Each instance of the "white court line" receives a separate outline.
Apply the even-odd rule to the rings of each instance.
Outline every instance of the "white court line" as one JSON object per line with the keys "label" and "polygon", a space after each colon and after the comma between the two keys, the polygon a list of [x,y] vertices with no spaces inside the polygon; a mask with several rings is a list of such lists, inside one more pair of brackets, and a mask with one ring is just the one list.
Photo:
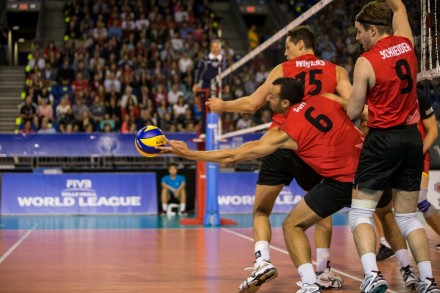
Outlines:
{"label": "white court line", "polygon": [[[221,228],[221,230],[223,230],[237,236],[250,241],[254,243],[254,239],[250,237],[243,234],[241,234],[232,230],[228,228]],[[332,270],[338,273],[339,274],[347,277],[360,282],[361,284],[363,281],[363,279],[357,278],[357,277],[347,273],[337,270],[332,267]],[[270,245],[270,248],[277,251],[287,255],[289,255],[288,251],[272,245]],[[396,293],[398,293],[399,292],[388,289],[387,292]],[[317,263],[312,261],[312,262],[315,266],[316,264]]]}
{"label": "white court line", "polygon": [[3,254],[0,258],[0,264],[19,246],[33,231],[38,225],[39,224],[35,224],[32,228],[25,233],[20,239]]}

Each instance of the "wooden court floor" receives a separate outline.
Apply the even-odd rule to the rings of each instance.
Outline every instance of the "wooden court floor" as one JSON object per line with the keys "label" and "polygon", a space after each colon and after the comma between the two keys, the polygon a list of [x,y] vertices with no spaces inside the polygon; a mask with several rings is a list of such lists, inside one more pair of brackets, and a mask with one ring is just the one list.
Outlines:
{"label": "wooden court floor", "polygon": [[[0,293],[102,292],[217,293],[237,292],[238,286],[249,274],[244,268],[251,266],[254,258],[250,215],[236,215],[233,219],[239,222],[239,226],[231,226],[216,228],[192,227],[181,227],[175,218],[152,216],[92,217],[0,217]],[[355,249],[351,233],[343,219],[334,229],[331,251],[332,266],[344,279],[344,286],[341,292],[358,292],[362,276],[362,270]],[[287,253],[282,235],[280,224],[284,215],[274,215],[271,258],[279,273],[278,278],[263,286],[258,292],[267,293],[295,292],[300,288],[295,284],[300,279]],[[379,263],[379,267],[390,284],[390,292],[407,292],[401,280],[396,259],[392,258]],[[427,228],[435,277],[440,280],[440,251],[436,251],[434,247],[440,240],[431,229]],[[312,237],[313,228],[307,234]]]}

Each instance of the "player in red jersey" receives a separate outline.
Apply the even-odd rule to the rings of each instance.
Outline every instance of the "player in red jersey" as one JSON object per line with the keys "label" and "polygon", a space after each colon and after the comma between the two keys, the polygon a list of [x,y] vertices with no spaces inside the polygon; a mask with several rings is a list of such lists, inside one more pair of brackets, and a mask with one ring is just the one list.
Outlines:
{"label": "player in red jersey", "polygon": [[[350,212],[350,221],[357,249],[364,269],[365,277],[361,287],[361,292],[385,292],[389,285],[378,270],[375,253],[376,240],[372,220],[374,211],[385,189],[391,187],[395,196],[394,205],[397,224],[408,242],[419,269],[421,282],[417,288],[418,292],[440,292],[433,278],[426,233],[416,215],[420,178],[423,167],[423,158],[422,139],[417,127],[420,117],[418,109],[416,88],[417,60],[414,50],[412,34],[404,4],[399,0],[387,0],[386,3],[382,1],[374,1],[367,4],[356,17],[355,26],[357,34],[356,38],[366,52],[357,60],[354,71],[354,81],[347,112],[351,119],[357,118],[363,110],[365,102],[368,101],[369,113],[368,125],[369,129],[360,158],[354,184],[352,208]],[[390,35],[390,7],[393,13],[392,28],[395,35]]]}
{"label": "player in red jersey", "polygon": [[[315,56],[315,37],[312,31],[306,26],[298,26],[287,33],[285,45],[285,55],[288,61],[280,64],[273,69],[266,80],[253,94],[231,101],[223,101],[217,98],[209,100],[207,104],[213,112],[230,112],[253,113],[264,105],[273,81],[281,77],[295,77],[303,83],[305,88],[305,96],[327,93],[336,93],[343,98],[348,100],[351,87],[347,71],[341,67],[328,61],[322,60]],[[323,178],[308,166],[290,149],[280,149],[263,158],[256,189],[253,211],[253,223],[256,259],[253,272],[240,286],[239,292],[256,292],[262,284],[276,277],[277,273],[275,266],[270,262],[269,244],[271,240],[271,227],[269,217],[272,211],[275,201],[283,187],[290,184],[294,178],[302,189],[307,191],[320,182]],[[329,261],[332,230],[331,217],[318,223],[315,229],[315,242],[317,249],[317,261],[318,283],[325,288],[341,288],[343,281],[335,272],[331,270]],[[284,116],[275,112],[271,128],[282,124]]]}
{"label": "player in red jersey", "polygon": [[[320,96],[310,96],[303,98],[304,91],[300,82],[295,79],[283,77],[275,80],[270,88],[267,100],[275,113],[286,115],[285,121],[279,126],[271,129],[259,140],[250,142],[235,149],[227,149],[212,151],[191,151],[182,141],[169,141],[170,147],[160,148],[187,159],[209,161],[224,163],[231,163],[258,158],[272,153],[281,148],[294,150],[302,160],[321,175],[324,179],[310,190],[303,199],[289,214],[283,224],[284,237],[290,256],[297,267],[302,278],[300,293],[310,292],[321,292],[311,260],[310,244],[304,231],[311,226],[351,203],[352,185],[363,140],[362,134],[349,119],[340,103],[344,102],[343,98],[330,94],[324,94]],[[337,102],[327,98],[337,99]]]}

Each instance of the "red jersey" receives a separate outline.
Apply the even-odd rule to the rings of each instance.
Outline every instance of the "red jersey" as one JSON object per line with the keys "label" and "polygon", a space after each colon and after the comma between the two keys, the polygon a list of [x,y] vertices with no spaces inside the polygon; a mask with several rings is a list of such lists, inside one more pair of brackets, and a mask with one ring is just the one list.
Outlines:
{"label": "red jersey", "polygon": [[298,145],[296,152],[303,161],[325,178],[329,178],[343,182],[352,182],[355,175],[363,141],[363,136],[346,114],[341,105],[337,102],[321,96],[310,96],[307,100],[292,106],[288,111],[284,123],[280,125],[280,129],[284,130]]}
{"label": "red jersey", "polygon": [[[326,93],[335,93],[337,85],[336,69],[336,65],[328,61],[318,59],[315,55],[310,54],[306,54],[282,63],[283,72],[283,76],[295,78],[301,81],[304,86],[304,97]],[[272,118],[273,122],[270,128],[280,125],[284,119],[284,114],[274,114]]]}
{"label": "red jersey", "polygon": [[369,108],[369,114],[368,127],[384,129],[396,126],[409,125],[418,123],[420,119],[420,115],[418,110],[416,86],[417,78],[417,59],[411,42],[406,38],[398,36],[389,36],[378,41],[369,51],[362,54],[371,64],[375,73],[376,83],[374,87],[368,89],[367,100]]}

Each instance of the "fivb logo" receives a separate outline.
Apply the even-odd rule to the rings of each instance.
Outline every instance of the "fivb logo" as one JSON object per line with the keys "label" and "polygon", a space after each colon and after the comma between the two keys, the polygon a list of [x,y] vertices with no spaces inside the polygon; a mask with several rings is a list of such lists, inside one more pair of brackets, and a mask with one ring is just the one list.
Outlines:
{"label": "fivb logo", "polygon": [[66,183],[66,187],[69,189],[91,189],[92,187],[92,181],[88,179],[67,179]]}

